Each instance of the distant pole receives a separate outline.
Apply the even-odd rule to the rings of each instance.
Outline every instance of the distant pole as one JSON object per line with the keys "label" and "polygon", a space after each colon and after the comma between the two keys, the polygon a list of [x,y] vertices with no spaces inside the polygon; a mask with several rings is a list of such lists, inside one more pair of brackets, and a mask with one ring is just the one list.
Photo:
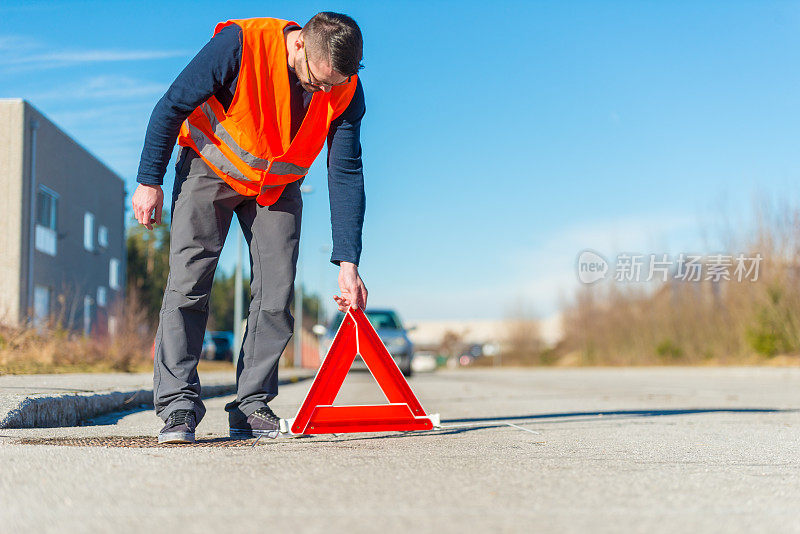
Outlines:
{"label": "distant pole", "polygon": [[294,345],[294,352],[293,363],[295,368],[302,368],[302,324],[303,320],[302,305],[303,294],[302,277],[301,270],[302,268],[299,251],[298,253],[297,270],[297,280],[295,290],[295,301],[294,308],[295,312]]}
{"label": "distant pole", "polygon": [[[295,318],[294,326],[293,363],[294,367],[298,368],[302,367],[302,334],[303,312],[302,304],[303,296],[301,251],[302,249],[298,243],[298,257],[296,271],[294,312]],[[300,185],[301,194],[309,194],[313,192],[313,188],[307,185],[305,186]]]}
{"label": "distant pole", "polygon": [[[322,255],[322,265],[320,271],[319,300],[318,305],[318,316],[317,320],[319,325],[320,324],[327,327],[326,303],[327,299],[326,295],[325,278],[326,268],[328,263],[328,259],[331,252],[331,248],[327,246],[323,246],[319,249]],[[324,348],[321,336],[318,340],[318,355],[320,364],[326,356]]]}
{"label": "distant pole", "polygon": [[243,290],[242,269],[243,237],[242,232],[237,232],[238,237],[237,242],[237,254],[235,277],[234,323],[233,327],[234,335],[234,346],[233,361],[234,365],[238,365],[238,360],[243,340],[242,333]]}

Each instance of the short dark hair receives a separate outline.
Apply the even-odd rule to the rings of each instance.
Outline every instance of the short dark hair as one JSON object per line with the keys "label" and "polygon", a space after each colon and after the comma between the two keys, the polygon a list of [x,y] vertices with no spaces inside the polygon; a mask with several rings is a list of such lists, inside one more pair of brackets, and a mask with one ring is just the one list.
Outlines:
{"label": "short dark hair", "polygon": [[318,59],[328,61],[334,71],[346,76],[352,76],[362,69],[363,41],[361,31],[355,20],[346,15],[332,12],[320,12],[310,19],[302,29],[304,40],[310,44],[309,53]]}

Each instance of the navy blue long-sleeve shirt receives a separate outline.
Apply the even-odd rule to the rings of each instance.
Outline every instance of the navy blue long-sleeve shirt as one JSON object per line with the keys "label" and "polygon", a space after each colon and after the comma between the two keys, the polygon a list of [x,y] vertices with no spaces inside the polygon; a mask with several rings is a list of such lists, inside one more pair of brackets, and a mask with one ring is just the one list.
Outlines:
{"label": "navy blue long-sleeve shirt", "polygon": [[[236,89],[241,61],[242,49],[241,28],[235,23],[222,29],[207,43],[180,74],[154,108],[147,130],[137,176],[138,183],[161,186],[182,122],[201,104],[213,95],[227,111]],[[365,197],[361,156],[360,127],[365,110],[363,89],[359,78],[355,93],[348,107],[332,124],[328,136],[328,181],[333,245],[331,261],[337,265],[342,261],[359,264],[362,245],[362,231],[365,208]],[[291,91],[292,138],[298,131],[310,103],[313,94],[304,90],[294,71],[290,67],[289,76]],[[284,33],[300,28],[296,26],[288,26]]]}

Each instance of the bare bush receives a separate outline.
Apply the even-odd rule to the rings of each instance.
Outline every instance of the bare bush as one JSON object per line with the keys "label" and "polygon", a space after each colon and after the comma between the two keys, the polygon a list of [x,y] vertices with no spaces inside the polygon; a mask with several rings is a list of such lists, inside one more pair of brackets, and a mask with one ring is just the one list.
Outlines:
{"label": "bare bush", "polygon": [[113,303],[111,307],[111,315],[115,317],[116,331],[98,333],[87,337],[81,332],[64,327],[64,317],[60,314],[53,316],[47,324],[36,326],[0,326],[0,372],[11,373],[101,371],[118,372],[127,372],[152,369],[153,328],[147,321],[146,311],[141,304],[136,290],[128,292],[127,300]]}
{"label": "bare bush", "polygon": [[499,353],[493,356],[494,364],[515,366],[524,365],[545,365],[552,363],[549,359],[550,352],[546,351],[540,335],[539,323],[535,319],[524,314],[516,314],[516,316],[505,321],[505,330]]}
{"label": "bare bush", "polygon": [[757,280],[729,280],[689,282],[672,280],[640,287],[623,287],[614,283],[582,287],[564,313],[565,350],[576,363],[587,365],[692,364],[756,363],[781,355],[784,360],[800,362],[800,264],[797,257],[800,250],[800,212],[795,208],[763,204],[759,207],[754,227],[738,236],[727,235],[722,241],[734,251],[761,255]]}

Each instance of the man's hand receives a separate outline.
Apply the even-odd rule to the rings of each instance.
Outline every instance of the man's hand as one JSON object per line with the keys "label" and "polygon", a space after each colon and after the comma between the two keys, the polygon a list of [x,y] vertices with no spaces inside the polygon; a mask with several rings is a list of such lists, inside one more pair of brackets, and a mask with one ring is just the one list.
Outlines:
{"label": "man's hand", "polygon": [[363,309],[366,307],[368,292],[359,274],[357,265],[347,262],[342,261],[340,264],[340,270],[338,279],[341,295],[333,297],[338,306],[339,311],[346,312],[349,307],[357,307]]}
{"label": "man's hand", "polygon": [[146,227],[148,230],[152,230],[154,224],[161,224],[162,220],[163,199],[164,195],[161,186],[155,185],[151,185],[139,184],[132,197],[132,202],[133,212],[136,220]]}

